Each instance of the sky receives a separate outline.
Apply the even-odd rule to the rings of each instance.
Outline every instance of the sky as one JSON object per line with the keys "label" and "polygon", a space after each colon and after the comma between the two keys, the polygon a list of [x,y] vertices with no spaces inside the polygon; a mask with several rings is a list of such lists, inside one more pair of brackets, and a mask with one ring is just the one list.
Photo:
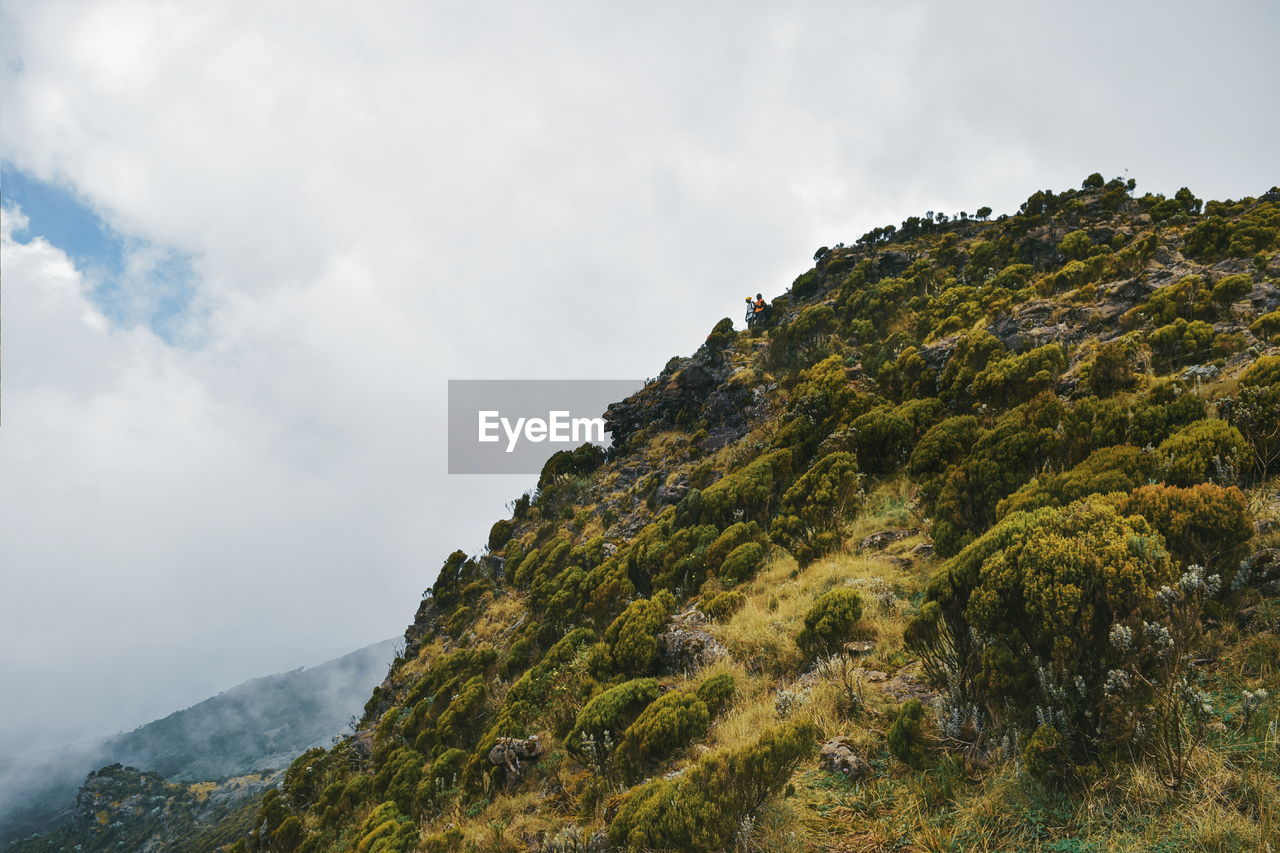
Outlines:
{"label": "sky", "polygon": [[747,293],[779,294],[810,265],[814,249],[929,210],[1011,212],[1036,189],[1076,187],[1088,173],[1137,178],[1139,190],[1172,193],[1185,184],[1206,199],[1257,195],[1279,182],[1275,96],[1280,8],[1270,3],[701,3],[221,2],[7,0],[0,9],[0,194],[3,198],[0,490],[0,755],[128,729],[255,676],[319,662],[402,631],[450,550],[480,550],[490,525],[534,477],[447,475],[444,439],[446,380],[477,378],[639,378],[656,375],[671,355],[690,354]]}

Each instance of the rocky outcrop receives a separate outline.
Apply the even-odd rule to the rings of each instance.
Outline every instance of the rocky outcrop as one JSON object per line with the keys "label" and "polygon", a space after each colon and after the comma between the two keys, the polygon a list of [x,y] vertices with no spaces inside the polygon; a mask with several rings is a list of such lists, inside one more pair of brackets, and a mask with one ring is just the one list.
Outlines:
{"label": "rocky outcrop", "polygon": [[706,630],[708,618],[696,608],[674,616],[657,638],[659,651],[664,667],[670,672],[687,672],[728,656],[727,649]]}
{"label": "rocky outcrop", "polygon": [[490,763],[505,770],[506,783],[509,787],[521,778],[524,764],[535,762],[544,755],[544,746],[537,735],[526,738],[499,737],[487,756]]}

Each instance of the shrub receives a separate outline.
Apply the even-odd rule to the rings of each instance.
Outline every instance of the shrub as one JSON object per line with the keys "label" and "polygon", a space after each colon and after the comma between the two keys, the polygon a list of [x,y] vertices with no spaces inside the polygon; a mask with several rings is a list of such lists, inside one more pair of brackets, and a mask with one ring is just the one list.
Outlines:
{"label": "shrub", "polygon": [[1099,345],[1092,361],[1088,364],[1084,372],[1084,379],[1090,391],[1096,396],[1105,397],[1120,391],[1130,390],[1137,384],[1138,378],[1132,367],[1130,354],[1127,347],[1121,342],[1113,341]]}
{"label": "shrub", "polygon": [[[925,484],[940,482],[940,478],[952,464],[964,458],[977,442],[980,432],[978,419],[971,415],[949,417],[936,424],[924,433],[911,454],[907,467],[910,474],[922,483],[922,490],[928,495],[936,496],[936,488],[928,489]],[[926,497],[927,502],[933,497]]]}
{"label": "shrub", "polygon": [[1240,561],[1244,556],[1253,528],[1245,496],[1236,486],[1225,488],[1210,484],[1200,484],[1188,488],[1160,485],[1148,485],[1134,490],[1122,507],[1123,513],[1143,516],[1163,536],[1169,553],[1184,565],[1198,564],[1229,582]]}
{"label": "shrub", "polygon": [[1007,352],[1003,344],[986,330],[971,330],[959,335],[954,349],[938,379],[939,397],[958,411],[966,411],[974,401],[970,389],[975,379],[993,359]]}
{"label": "shrub", "polygon": [[643,777],[647,771],[693,742],[705,737],[710,721],[710,713],[706,704],[693,692],[677,690],[663,695],[648,705],[624,732],[617,750],[625,778],[633,781]]}
{"label": "shrub", "polygon": [[1203,362],[1210,354],[1216,335],[1212,326],[1208,323],[1198,320],[1190,321],[1180,318],[1171,323],[1156,329],[1148,335],[1147,342],[1151,348],[1155,366],[1162,369],[1174,368],[1186,364]]}
{"label": "shrub", "polygon": [[323,766],[321,760],[328,753],[322,748],[313,748],[306,751],[291,763],[285,774],[281,787],[282,794],[294,808],[301,808],[313,802],[320,792],[319,787],[323,779]]}
{"label": "shrub", "polygon": [[1058,249],[1069,259],[1082,260],[1088,257],[1093,246],[1093,241],[1085,231],[1077,230],[1067,234],[1058,245]]}
{"label": "shrub", "polygon": [[972,386],[972,393],[977,400],[1001,407],[1005,407],[1025,401],[1050,388],[1066,368],[1067,362],[1066,352],[1060,344],[1054,343],[1035,348],[1025,353],[994,360],[975,377]]}
{"label": "shrub", "polygon": [[755,521],[735,523],[724,529],[707,548],[704,559],[709,569],[714,571],[718,569],[727,557],[740,546],[749,542],[757,542],[763,544],[767,541],[767,537]]}
{"label": "shrub", "polygon": [[732,616],[742,605],[745,600],[743,593],[733,590],[716,593],[701,603],[700,608],[707,616],[714,620],[722,621]]}
{"label": "shrub", "polygon": [[735,693],[735,682],[733,676],[728,673],[719,673],[709,677],[700,684],[697,689],[697,695],[706,705],[713,718],[727,708]]}
{"label": "shrub", "polygon": [[1225,421],[1240,431],[1252,450],[1251,466],[1254,477],[1257,481],[1265,480],[1275,469],[1276,463],[1280,461],[1280,383],[1268,385],[1242,385],[1237,395],[1220,400],[1218,406],[1219,413]]}
{"label": "shrub", "polygon": [[[694,523],[705,524],[726,525],[738,520],[750,520],[765,521],[771,516],[777,496],[785,486],[790,474],[792,461],[790,450],[782,449],[760,456],[739,470],[725,476],[702,491],[698,499],[700,506],[698,512],[690,515]],[[746,515],[745,519],[735,518],[735,514]],[[692,491],[681,503],[692,498]]]}
{"label": "shrub", "polygon": [[1039,725],[1024,745],[1022,752],[1023,763],[1031,777],[1047,782],[1061,780],[1064,769],[1069,766],[1069,759],[1065,752],[1061,733],[1050,725]]}
{"label": "shrub", "polygon": [[573,754],[600,767],[605,763],[611,752],[610,743],[617,745],[627,727],[661,694],[657,682],[652,677],[628,681],[605,690],[590,700],[581,710],[565,739],[566,748]]}
{"label": "shrub", "polygon": [[1146,484],[1158,476],[1160,465],[1157,454],[1131,446],[1122,445],[1098,449],[1078,465],[1066,472],[1044,475],[1033,480],[1000,502],[997,507],[997,517],[1002,518],[1014,512],[1031,510],[1044,506],[1061,506],[1095,493],[1126,492]]}
{"label": "shrub", "polygon": [[1240,377],[1240,384],[1246,386],[1272,386],[1280,384],[1280,356],[1273,356],[1269,355],[1258,358]]}
{"label": "shrub", "polygon": [[888,746],[891,754],[906,765],[917,770],[923,767],[927,742],[923,730],[923,707],[919,699],[911,699],[904,704],[897,715],[887,737]]}
{"label": "shrub", "polygon": [[[909,644],[924,656],[930,676],[952,692],[951,702],[974,702],[998,724],[1026,731],[1047,720],[1065,737],[1075,755],[1086,756],[1099,749],[1105,733],[1111,745],[1130,736],[1151,691],[1138,685],[1120,704],[1105,691],[1109,670],[1124,668],[1153,682],[1170,660],[1159,652],[1168,614],[1156,592],[1175,579],[1175,569],[1158,535],[1143,517],[1122,517],[1105,498],[1090,497],[1061,508],[1047,508],[1010,515],[948,562],[928,585],[927,602],[906,633]],[[1111,639],[1116,630],[1129,639],[1122,644]]]}
{"label": "shrub", "polygon": [[1176,283],[1156,289],[1141,306],[1135,309],[1136,315],[1145,315],[1152,323],[1159,325],[1171,323],[1180,318],[1187,320],[1202,319],[1210,319],[1215,315],[1211,290],[1200,275],[1185,276]]}
{"label": "shrub", "polygon": [[712,753],[703,757],[680,778],[651,780],[628,793],[608,827],[609,844],[627,851],[678,850],[687,853],[710,853],[730,847],[743,819],[754,816],[766,801],[780,792],[801,760],[812,753],[818,730],[809,723],[794,723],[767,730],[756,742],[735,750]]}
{"label": "shrub", "polygon": [[858,467],[870,473],[881,474],[891,472],[901,464],[910,446],[914,431],[912,423],[892,406],[884,405],[875,408],[854,419],[842,436],[847,438],[846,445],[856,454]]}
{"label": "shrub", "polygon": [[848,587],[837,587],[820,596],[812,605],[804,618],[804,627],[795,640],[801,651],[810,659],[843,654],[846,643],[852,640],[862,614],[861,599],[855,591]]}
{"label": "shrub", "polygon": [[405,816],[393,802],[384,802],[368,814],[358,831],[359,839],[354,849],[358,853],[412,853],[417,847],[420,833],[417,824],[411,819]]}
{"label": "shrub", "polygon": [[1280,309],[1263,315],[1256,320],[1250,327],[1250,331],[1260,338],[1272,344],[1280,343]]}
{"label": "shrub", "polygon": [[783,496],[778,516],[775,520],[772,529],[775,539],[793,554],[802,565],[839,546],[839,528],[857,504],[861,482],[855,458],[850,453],[833,453],[819,459]]}
{"label": "shrub", "polygon": [[753,541],[743,543],[728,555],[722,563],[719,572],[721,578],[728,584],[735,584],[752,578],[763,564],[765,559],[765,548],[758,542]]}
{"label": "shrub", "polygon": [[662,589],[651,598],[634,601],[608,626],[603,636],[602,651],[605,659],[596,662],[600,674],[631,676],[645,674],[651,670],[658,654],[656,636],[674,611],[676,603],[672,594]]}
{"label": "shrub", "polygon": [[1214,302],[1224,306],[1232,304],[1242,299],[1252,291],[1253,285],[1252,277],[1246,274],[1237,274],[1223,277],[1212,288],[1211,295]]}
{"label": "shrub", "polygon": [[1222,483],[1232,483],[1251,460],[1250,448],[1238,430],[1224,421],[1216,419],[1203,419],[1180,429],[1160,444],[1157,452],[1163,461],[1164,480],[1172,485],[1188,486],[1207,481]]}

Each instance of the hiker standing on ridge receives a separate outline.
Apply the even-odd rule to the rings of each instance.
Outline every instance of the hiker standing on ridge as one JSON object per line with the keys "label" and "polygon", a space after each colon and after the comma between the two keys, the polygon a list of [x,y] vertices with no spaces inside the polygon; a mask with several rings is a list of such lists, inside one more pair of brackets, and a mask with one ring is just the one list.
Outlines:
{"label": "hiker standing on ridge", "polygon": [[748,328],[752,328],[764,320],[768,306],[760,293],[757,293],[754,300],[750,297],[746,297],[747,309],[746,321]]}

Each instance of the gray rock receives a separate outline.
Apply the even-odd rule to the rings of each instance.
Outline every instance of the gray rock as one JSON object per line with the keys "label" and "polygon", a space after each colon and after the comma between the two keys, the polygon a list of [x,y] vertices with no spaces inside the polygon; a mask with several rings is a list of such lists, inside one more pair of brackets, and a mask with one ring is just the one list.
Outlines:
{"label": "gray rock", "polygon": [[894,542],[916,535],[919,531],[913,528],[898,528],[896,529],[887,529],[870,535],[862,539],[858,547],[863,550],[878,550]]}
{"label": "gray rock", "polygon": [[868,774],[870,767],[866,760],[855,751],[852,741],[846,737],[837,737],[825,743],[820,749],[818,761],[820,769],[830,773],[842,775],[851,780],[860,780]]}

